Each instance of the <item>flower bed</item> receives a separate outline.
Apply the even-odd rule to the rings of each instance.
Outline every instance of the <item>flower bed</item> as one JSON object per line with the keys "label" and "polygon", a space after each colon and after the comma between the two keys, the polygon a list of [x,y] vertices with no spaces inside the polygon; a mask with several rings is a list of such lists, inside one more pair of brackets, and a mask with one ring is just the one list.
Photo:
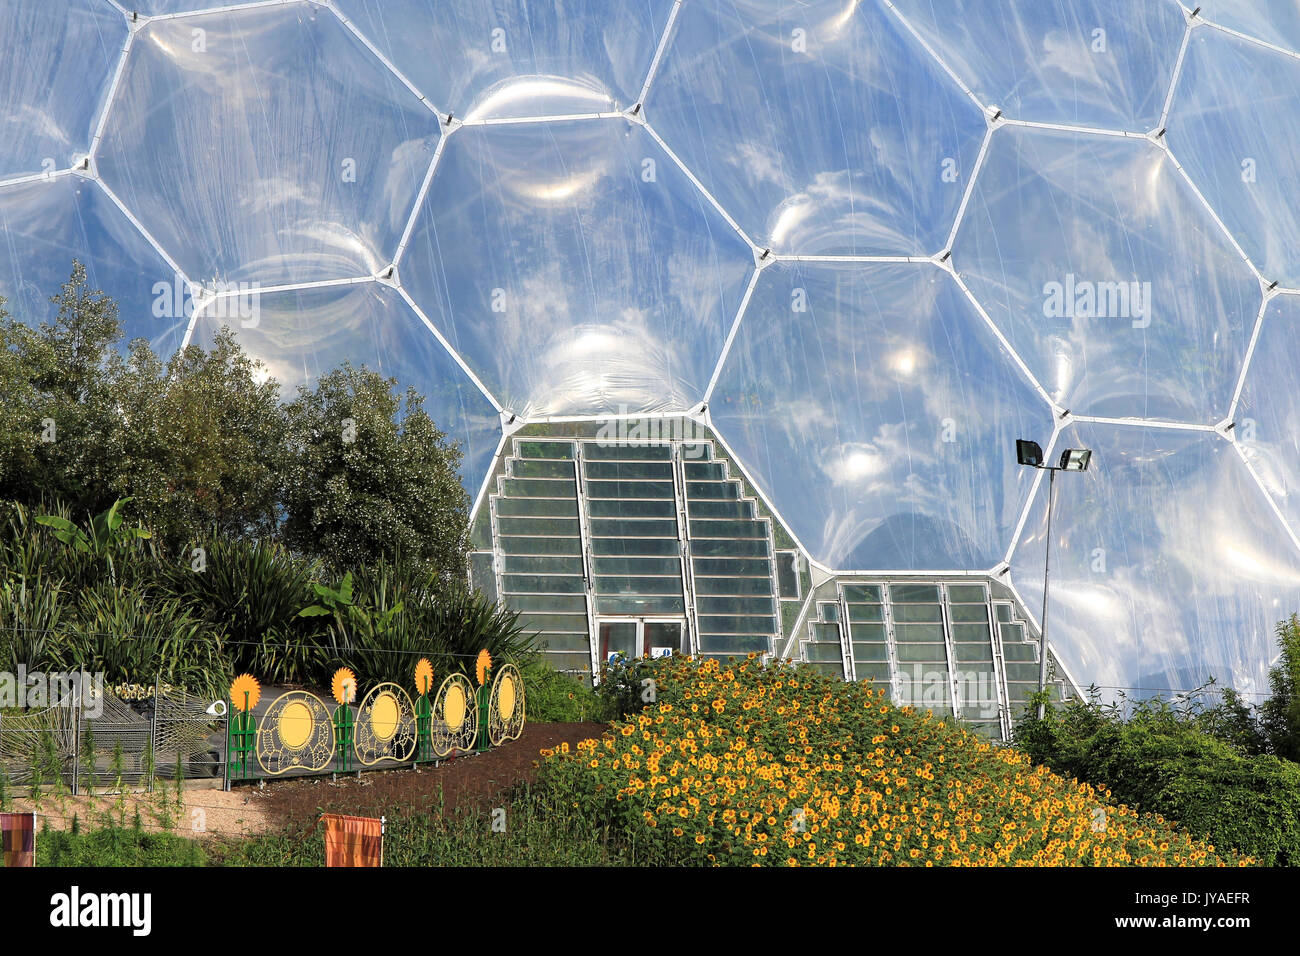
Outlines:
{"label": "flower bed", "polygon": [[839,681],[785,664],[763,665],[753,658],[727,663],[678,657],[635,663],[612,679],[646,689],[653,702],[614,725],[602,738],[543,752],[541,778],[599,824],[615,823],[627,839],[660,863],[712,865],[1233,865],[1253,862],[1191,838],[1167,821],[1109,802],[1109,793],[1055,775],[1017,751],[995,745],[947,717],[890,704],[883,689]]}

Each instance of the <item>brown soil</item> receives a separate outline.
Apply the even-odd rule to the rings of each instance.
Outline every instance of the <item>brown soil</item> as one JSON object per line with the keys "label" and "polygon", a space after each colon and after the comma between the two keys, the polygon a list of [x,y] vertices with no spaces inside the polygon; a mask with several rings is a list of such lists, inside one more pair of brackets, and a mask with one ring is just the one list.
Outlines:
{"label": "brown soil", "polygon": [[521,737],[484,753],[460,755],[435,767],[368,772],[332,780],[328,777],[285,781],[267,785],[256,802],[263,815],[274,825],[300,825],[314,823],[321,813],[338,813],[376,817],[392,812],[395,808],[450,809],[488,805],[494,797],[517,784],[534,781],[540,751],[567,741],[571,747],[579,741],[600,736],[607,727],[597,723],[547,723],[526,725]]}
{"label": "brown soil", "polygon": [[174,796],[164,782],[154,794],[134,793],[56,798],[47,792],[37,809],[28,798],[14,799],[15,811],[36,810],[53,829],[67,829],[76,815],[83,828],[94,828],[109,815],[121,825],[131,825],[138,811],[143,829],[155,831],[167,830],[184,836],[233,838],[272,831],[284,825],[312,826],[322,812],[379,817],[399,808],[438,809],[440,802],[445,810],[487,806],[494,797],[520,783],[534,781],[540,750],[602,735],[607,726],[596,723],[528,723],[521,737],[481,754],[462,755],[433,767],[371,771],[334,780],[327,776],[268,782],[264,787],[243,783],[226,792],[216,789],[185,789],[183,809],[176,807]]}

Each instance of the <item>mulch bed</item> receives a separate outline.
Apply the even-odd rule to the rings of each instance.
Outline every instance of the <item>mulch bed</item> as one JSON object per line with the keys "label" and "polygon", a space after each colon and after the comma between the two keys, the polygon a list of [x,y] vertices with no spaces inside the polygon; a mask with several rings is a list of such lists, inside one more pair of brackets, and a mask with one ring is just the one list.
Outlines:
{"label": "mulch bed", "polygon": [[312,825],[322,812],[378,817],[401,807],[437,810],[441,804],[445,811],[485,806],[499,793],[536,778],[536,764],[541,750],[567,741],[571,747],[579,741],[602,735],[607,725],[596,723],[544,723],[526,725],[521,737],[481,754],[457,756],[435,768],[428,764],[415,771],[408,769],[367,772],[334,780],[327,777],[285,781],[267,785],[265,794],[258,802],[270,819],[286,826]]}

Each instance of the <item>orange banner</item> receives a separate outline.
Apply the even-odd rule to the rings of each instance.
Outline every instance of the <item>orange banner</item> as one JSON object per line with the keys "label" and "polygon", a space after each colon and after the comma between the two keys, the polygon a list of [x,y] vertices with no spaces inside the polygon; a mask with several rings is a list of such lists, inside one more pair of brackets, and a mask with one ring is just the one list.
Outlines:
{"label": "orange banner", "polygon": [[321,819],[325,826],[326,867],[381,867],[383,858],[383,819],[331,814],[324,814]]}

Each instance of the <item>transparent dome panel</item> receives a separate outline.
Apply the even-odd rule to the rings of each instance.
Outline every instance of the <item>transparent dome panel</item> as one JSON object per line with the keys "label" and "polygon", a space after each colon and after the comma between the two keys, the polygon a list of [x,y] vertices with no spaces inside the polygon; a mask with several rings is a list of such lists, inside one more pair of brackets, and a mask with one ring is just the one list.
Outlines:
{"label": "transparent dome panel", "polygon": [[4,23],[0,35],[0,179],[47,172],[72,166],[88,153],[98,115],[128,33],[123,15],[101,0],[10,0],[3,7]]}
{"label": "transparent dome panel", "polygon": [[953,260],[957,272],[1054,400],[1077,414],[1215,423],[1227,412],[1262,298],[1260,284],[1163,151],[1144,140],[1012,127],[997,130],[954,245]]}
{"label": "transparent dome panel", "polygon": [[779,263],[763,270],[708,408],[715,427],[813,557],[835,568],[861,570],[977,570],[990,568],[1003,559],[1028,492],[1031,477],[1014,464],[1015,439],[1050,435],[1053,414],[949,276],[929,265]]}
{"label": "transparent dome panel", "polygon": [[1294,52],[1300,52],[1300,21],[1295,0],[1204,0],[1191,6],[1199,8],[1198,18],[1266,42],[1274,44]]}
{"label": "transparent dome panel", "polygon": [[1300,60],[1209,28],[1193,32],[1170,113],[1168,139],[1172,152],[1251,259],[1266,277],[1292,287],[1300,286],[1300,201],[1296,187],[1300,177],[1300,129],[1277,112],[1280,103],[1292,101],[1300,81]]}
{"label": "transparent dome panel", "polygon": [[1277,505],[1293,530],[1300,529],[1300,407],[1294,400],[1300,377],[1300,339],[1295,332],[1300,325],[1300,296],[1282,295],[1271,300],[1265,312],[1258,340],[1242,385],[1240,400],[1234,416],[1235,425],[1231,434],[1265,490]]}
{"label": "transparent dome panel", "polygon": [[1015,119],[1146,132],[1157,126],[1173,73],[1185,27],[1184,13],[1174,0],[1011,0],[992,4],[986,0],[893,0],[893,5],[985,105],[994,105]]}
{"label": "transparent dome panel", "polygon": [[701,401],[753,270],[753,253],[641,127],[619,119],[461,128],[450,136],[400,268],[403,286],[505,408],[521,416],[685,410]]}
{"label": "transparent dome panel", "polygon": [[337,9],[439,109],[463,120],[603,112],[628,109],[636,104],[673,5],[672,0],[557,0],[548,4],[514,0],[338,0]]}
{"label": "transparent dome panel", "polygon": [[4,307],[10,314],[32,326],[53,319],[58,309],[50,300],[69,279],[75,258],[84,265],[89,288],[103,291],[115,301],[123,329],[123,346],[133,338],[146,338],[159,355],[166,357],[180,346],[188,320],[184,304],[188,288],[97,184],[76,176],[66,175],[54,179],[0,187],[0,296],[7,300]]}
{"label": "transparent dome panel", "polygon": [[986,126],[979,109],[889,13],[875,3],[738,1],[724,4],[684,4],[647,100],[647,115],[653,126],[757,244],[790,254],[930,255],[943,249],[976,161]]}
{"label": "transparent dome panel", "polygon": [[256,281],[269,285],[375,274],[392,259],[437,145],[440,121],[328,11],[304,2],[151,22],[139,32],[111,110],[98,167],[103,178],[193,280],[204,283]]}
{"label": "transparent dome panel", "polygon": [[[1063,430],[1055,447],[1092,448],[1091,468],[1085,473],[1061,473],[1056,481],[1048,631],[1052,649],[1084,684],[1096,682],[1111,700],[1119,687],[1139,698],[1163,691],[1195,689],[1211,678],[1245,693],[1267,692],[1266,670],[1275,653],[1274,626],[1300,605],[1300,552],[1230,443],[1207,431],[1077,423]],[[1047,482],[1042,481],[1012,559],[1012,579],[1037,620],[1042,608]]]}
{"label": "transparent dome panel", "polygon": [[399,394],[413,386],[424,398],[424,410],[449,440],[460,443],[462,484],[473,497],[489,468],[500,437],[500,420],[495,410],[396,290],[376,282],[301,291],[225,296],[208,302],[197,317],[192,341],[209,349],[222,326],[232,328],[245,352],[265,364],[266,371],[280,383],[282,401],[295,399],[299,387],[315,388],[321,377],[350,361],[354,367],[364,366],[396,380]]}

